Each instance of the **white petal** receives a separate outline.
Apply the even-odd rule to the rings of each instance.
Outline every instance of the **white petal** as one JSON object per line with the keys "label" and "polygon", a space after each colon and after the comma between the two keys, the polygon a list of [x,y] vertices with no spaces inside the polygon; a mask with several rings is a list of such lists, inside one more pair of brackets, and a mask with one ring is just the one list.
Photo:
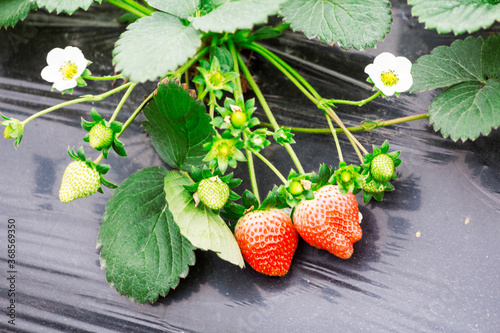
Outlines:
{"label": "white petal", "polygon": [[400,56],[395,58],[395,66],[397,69],[397,70],[399,73],[404,72],[410,73],[411,71],[412,65],[411,61],[410,61],[405,57]]}
{"label": "white petal", "polygon": [[375,76],[380,75],[381,72],[379,68],[373,64],[370,64],[365,67],[364,72],[369,75],[372,79],[373,81],[373,77],[371,76]]}
{"label": "white petal", "polygon": [[62,91],[67,90],[73,88],[77,86],[77,84],[76,80],[61,80],[56,82],[55,82],[53,86],[56,89],[62,92]]}
{"label": "white petal", "polygon": [[86,59],[82,52],[79,48],[75,47],[68,46],[65,50],[69,60],[74,63],[77,67],[77,73],[75,74],[75,78],[80,77],[86,68],[89,61]]}
{"label": "white petal", "polygon": [[413,84],[413,80],[412,75],[408,73],[409,74],[400,76],[398,84],[395,86],[397,92],[404,92],[409,90]]}
{"label": "white petal", "polygon": [[379,86],[380,85],[375,85],[387,96],[393,96],[396,91],[396,89],[397,85],[391,86],[386,86],[382,84]]}
{"label": "white petal", "polygon": [[59,67],[62,63],[65,56],[65,53],[63,49],[59,48],[53,48],[47,55],[47,64],[50,66],[54,66]]}
{"label": "white petal", "polygon": [[379,67],[383,70],[386,70],[394,66],[395,59],[396,57],[392,54],[388,52],[384,52],[380,54],[374,59],[374,60],[373,64],[378,67]]}
{"label": "white petal", "polygon": [[47,66],[42,70],[41,75],[42,79],[49,82],[55,82],[61,80],[62,78],[60,74],[60,73],[56,67]]}

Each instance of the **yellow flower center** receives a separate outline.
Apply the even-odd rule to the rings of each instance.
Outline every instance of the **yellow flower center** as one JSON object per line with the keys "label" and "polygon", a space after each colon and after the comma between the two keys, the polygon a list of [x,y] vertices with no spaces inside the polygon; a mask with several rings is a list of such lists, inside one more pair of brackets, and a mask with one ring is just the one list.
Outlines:
{"label": "yellow flower center", "polygon": [[211,85],[216,88],[221,87],[224,83],[225,79],[223,75],[219,72],[214,72],[216,73],[212,73],[209,79]]}
{"label": "yellow flower center", "polygon": [[65,64],[60,67],[59,71],[60,71],[62,75],[64,80],[70,80],[74,78],[78,71],[78,69],[77,65],[70,61],[67,61]]}
{"label": "yellow flower center", "polygon": [[399,80],[397,75],[393,72],[395,71],[389,70],[391,71],[383,72],[381,75],[381,80],[384,85],[390,87],[398,83]]}

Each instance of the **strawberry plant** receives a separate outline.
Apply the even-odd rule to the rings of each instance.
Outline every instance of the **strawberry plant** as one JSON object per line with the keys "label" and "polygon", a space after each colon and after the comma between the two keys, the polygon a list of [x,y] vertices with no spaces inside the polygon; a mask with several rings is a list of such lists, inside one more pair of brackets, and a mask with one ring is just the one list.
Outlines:
{"label": "strawberry plant", "polygon": [[[320,93],[296,70],[275,52],[261,44],[260,40],[275,37],[290,29],[328,44],[361,51],[373,47],[389,33],[392,20],[389,0],[295,0],[159,1],[107,0],[111,4],[128,12],[134,19],[116,42],[113,58],[117,73],[102,77],[92,76],[92,64],[77,47],[56,48],[47,55],[47,66],[41,70],[41,76],[60,92],[72,94],[75,87],[85,88],[87,81],[117,81],[116,87],[98,95],[84,95],[50,107],[21,120],[2,114],[5,139],[13,139],[17,148],[29,134],[29,123],[39,117],[77,103],[97,103],[114,94],[123,94],[111,117],[106,120],[92,107],[82,119],[83,139],[93,149],[94,159],[87,158],[81,149],[70,152],[71,162],[62,176],[60,200],[65,203],[101,192],[101,184],[115,189],[106,205],[97,239],[101,267],[106,270],[106,280],[121,294],[141,303],[154,302],[179,284],[195,263],[195,250],[213,251],[223,260],[242,268],[247,264],[257,271],[272,276],[283,276],[293,269],[292,260],[300,239],[345,261],[356,253],[356,244],[364,235],[357,201],[384,200],[384,193],[397,188],[401,151],[391,151],[388,141],[374,143],[371,153],[363,146],[354,133],[405,122],[428,118],[435,129],[453,140],[473,140],[500,126],[500,66],[497,61],[500,50],[500,38],[494,35],[487,38],[469,36],[448,46],[439,46],[412,64],[407,58],[382,52],[365,68],[366,78],[373,90],[372,94],[356,101],[337,98],[334,91]],[[279,123],[263,93],[264,85],[253,76],[249,68],[254,56],[267,61],[296,87],[296,91],[306,97],[325,121],[324,129],[306,129],[310,133],[327,133],[333,137],[331,151],[339,159],[334,166],[323,164],[316,170],[306,170],[294,148],[296,132],[307,131]],[[435,14],[431,2],[414,0],[413,12],[428,26],[442,32],[471,32],[500,20],[497,1],[483,1],[479,4],[448,4]],[[158,154],[168,167],[150,167],[137,171],[117,186],[101,177],[111,169],[100,162],[113,154],[126,158],[125,144],[118,139],[141,112],[145,118],[142,124]],[[342,119],[342,105],[362,106],[378,98],[389,98],[397,104],[400,93],[430,90],[447,87],[431,102],[428,113],[347,127]],[[36,9],[72,15],[77,10],[99,5],[102,1],[10,1],[0,7],[0,27],[12,26]],[[116,120],[134,90],[147,81],[159,81],[156,89],[150,92],[122,124]],[[255,171],[254,159],[259,160],[280,180],[264,198],[259,192],[260,175]],[[284,150],[294,167],[286,176],[262,152]],[[345,135],[356,155],[354,160],[345,161],[338,135]],[[240,188],[243,181],[234,177],[232,172],[243,165],[248,171],[249,189]],[[454,10],[469,9],[472,16],[458,21],[454,19]],[[268,16],[282,17],[282,24],[268,25]],[[479,16],[488,18],[480,23],[476,20]]]}

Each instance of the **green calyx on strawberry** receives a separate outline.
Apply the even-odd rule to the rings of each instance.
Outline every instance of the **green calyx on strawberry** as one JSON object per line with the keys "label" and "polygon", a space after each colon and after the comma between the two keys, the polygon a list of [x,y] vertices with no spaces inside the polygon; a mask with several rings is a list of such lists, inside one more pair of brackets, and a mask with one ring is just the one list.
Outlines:
{"label": "green calyx on strawberry", "polygon": [[98,151],[102,151],[104,158],[107,158],[111,147],[120,156],[127,156],[126,152],[123,146],[123,143],[119,141],[117,137],[122,131],[122,125],[120,122],[114,121],[110,123],[104,120],[95,109],[92,109],[90,114],[93,122],[89,122],[82,118],[81,121],[81,125],[83,129],[89,132],[83,139],[85,142],[89,142],[90,146]]}
{"label": "green calyx on strawberry", "polygon": [[251,99],[244,102],[242,98],[237,101],[230,98],[225,98],[224,107],[217,107],[216,109],[220,115],[213,119],[212,124],[217,128],[224,130],[223,135],[222,136],[227,138],[238,137],[247,129],[251,128],[259,124],[260,122],[258,118],[252,116],[255,110],[255,99]]}
{"label": "green calyx on strawberry", "polygon": [[401,160],[398,158],[400,155],[400,151],[390,152],[389,154],[389,144],[387,140],[379,148],[373,145],[373,154],[369,154],[365,155],[363,163],[363,170],[361,174],[363,178],[362,186],[363,190],[363,201],[367,204],[372,197],[379,202],[383,199],[384,192],[394,190],[394,186],[390,184],[390,180],[397,179],[396,168],[401,164]]}
{"label": "green calyx on strawberry", "polygon": [[15,139],[15,140],[14,144],[16,148],[21,142],[24,132],[24,124],[20,121],[16,119],[9,118],[0,113],[0,115],[5,121],[0,122],[1,125],[5,126],[4,135],[5,139]]}
{"label": "green calyx on strawberry", "polygon": [[109,166],[97,164],[86,158],[84,153],[83,146],[76,153],[72,150],[68,150],[68,153],[71,158],[75,160],[68,165],[63,175],[61,186],[59,192],[59,197],[62,202],[67,203],[79,198],[86,197],[98,192],[103,192],[101,186],[102,185],[112,188],[116,188],[116,185],[104,179],[102,175],[107,173],[109,170]]}
{"label": "green calyx on strawberry", "polygon": [[259,152],[263,149],[270,145],[271,143],[268,139],[267,141],[267,136],[269,133],[267,129],[265,128],[259,128],[248,135],[245,141],[245,143],[246,147],[255,152]]}
{"label": "green calyx on strawberry", "polygon": [[343,195],[338,186],[330,185],[326,185],[314,192],[314,199],[301,201],[295,208],[293,214],[293,222],[297,231],[304,240],[309,244],[314,247],[326,250],[343,259],[351,257],[353,250],[353,243],[361,239],[362,235],[362,231],[359,222],[360,216],[357,201],[353,194],[349,192]]}
{"label": "green calyx on strawberry", "polygon": [[311,181],[311,174],[300,175],[293,168],[290,172],[286,183],[278,187],[278,192],[281,200],[286,203],[289,207],[294,207],[299,204],[303,200],[310,200],[314,198],[313,189],[312,191],[313,184]]}
{"label": "green calyx on strawberry", "polygon": [[298,235],[291,221],[289,214],[282,210],[274,208],[263,210],[257,210],[249,212],[240,218],[235,227],[235,237],[242,253],[243,257],[252,268],[261,273],[272,276],[283,276],[288,272],[291,265],[291,262],[298,244]]}
{"label": "green calyx on strawberry", "polygon": [[241,182],[241,179],[233,178],[233,173],[223,176],[219,169],[215,169],[213,172],[205,166],[203,169],[192,167],[190,174],[195,183],[193,185],[185,186],[186,190],[193,194],[193,197],[195,201],[195,206],[198,206],[200,202],[205,206],[215,211],[222,209],[223,207],[233,205],[233,200],[237,200],[241,197],[230,189],[238,186]]}
{"label": "green calyx on strawberry", "polygon": [[223,90],[231,92],[236,88],[236,84],[232,81],[240,75],[235,72],[231,72],[229,66],[221,66],[219,60],[216,56],[210,56],[210,62],[203,60],[200,61],[201,66],[197,68],[201,75],[197,76],[193,79],[193,82],[204,86],[207,91],[212,91],[219,100],[223,97]]}
{"label": "green calyx on strawberry", "polygon": [[356,194],[360,191],[364,180],[360,174],[361,167],[357,165],[348,165],[342,160],[339,164],[339,168],[334,172],[333,179],[332,183],[336,183],[338,185],[341,192],[344,195],[349,192]]}
{"label": "green calyx on strawberry", "polygon": [[246,161],[245,155],[240,151],[244,146],[244,142],[238,138],[225,138],[215,134],[210,142],[203,145],[204,150],[210,150],[203,161],[208,162],[211,169],[220,168],[221,173],[225,173],[228,166],[234,168],[237,166],[237,161]]}

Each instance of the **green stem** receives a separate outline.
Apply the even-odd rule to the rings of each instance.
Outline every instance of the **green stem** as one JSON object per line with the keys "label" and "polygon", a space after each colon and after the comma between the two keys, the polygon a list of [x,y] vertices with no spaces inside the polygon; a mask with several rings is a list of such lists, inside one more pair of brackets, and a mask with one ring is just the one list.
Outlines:
{"label": "green stem", "polygon": [[[303,92],[305,96],[309,98],[316,106],[326,112],[342,129],[350,139],[350,142],[357,144],[362,151],[366,154],[368,153],[358,140],[350,133],[340,119],[328,105],[328,101],[320,97],[313,87],[308,84],[306,80],[302,78],[302,76],[292,69],[292,73],[288,70],[292,68],[288,65],[282,65],[286,63],[270,51],[255,43],[250,44],[244,44],[243,47],[247,47],[259,53],[272,63],[274,65],[297,86],[297,88]],[[300,82],[305,84],[311,92],[308,91]]]}
{"label": "green stem", "polygon": [[[426,119],[430,116],[427,113],[411,116],[396,118],[391,120],[383,121],[377,121],[372,124],[366,125],[362,125],[346,128],[351,132],[358,132],[369,131],[380,127],[384,127],[416,120]],[[286,128],[290,130],[295,133],[325,134],[331,133],[331,128],[306,128],[292,127],[282,126],[282,128]],[[273,128],[272,124],[260,122],[260,126],[268,128]],[[337,128],[334,130],[338,133],[342,133],[344,132],[341,128]]]}
{"label": "green stem", "polygon": [[213,118],[214,120],[214,113],[216,102],[216,98],[214,93],[212,92],[210,92],[210,97],[209,110],[209,114],[212,120]]}
{"label": "green stem", "polygon": [[121,74],[117,75],[111,76],[98,77],[92,76],[82,76],[83,79],[98,81],[106,81],[111,80],[124,79],[123,75]]}
{"label": "green stem", "polygon": [[360,151],[358,146],[353,141],[351,137],[347,136],[357,155],[359,159],[361,164],[363,164],[363,157]]}
{"label": "green stem", "polygon": [[270,61],[272,60],[272,64],[276,63],[280,65],[279,69],[286,75],[290,78],[282,69],[286,70],[289,73],[299,81],[304,87],[308,89],[311,94],[320,101],[321,97],[317,92],[309,83],[307,80],[306,80],[297,72],[289,65],[279,57],[272,52],[257,43],[254,42],[250,44],[241,45],[244,47],[253,50],[261,55]]}
{"label": "green stem", "polygon": [[368,152],[361,144],[352,134],[345,126],[338,116],[336,114],[331,107],[328,106],[318,105],[318,107],[324,110],[342,129],[351,142],[351,144],[355,144],[362,150],[364,154],[368,154]]}
{"label": "green stem", "polygon": [[[258,202],[260,207],[260,198],[258,186],[255,171],[253,156],[251,151],[247,149],[246,150],[246,155],[248,167],[249,174],[252,188],[252,191]],[[248,138],[247,134],[243,132],[243,137],[245,141],[246,142]]]}
{"label": "green stem", "polygon": [[130,5],[119,0],[108,0],[106,1],[114,5],[131,13],[139,17],[143,17],[148,16],[147,14],[137,9]]}
{"label": "green stem", "polygon": [[377,91],[375,94],[368,98],[360,101],[341,100],[331,99],[328,100],[328,104],[341,104],[354,105],[361,106],[371,101],[377,97],[382,93],[381,91]]}
{"label": "green stem", "polygon": [[[238,54],[234,45],[233,41],[229,37],[228,42],[228,44],[230,52],[232,56],[234,65],[233,70],[235,72],[239,74],[240,72],[238,64]],[[233,92],[235,99],[236,102],[238,102],[242,96],[242,90],[241,79],[239,75],[235,80],[236,81],[237,89]]]}
{"label": "green stem", "polygon": [[196,54],[185,63],[185,64],[180,67],[175,71],[171,73],[171,76],[178,77],[179,77],[186,71],[195,63],[209,51],[209,47],[205,47]]}
{"label": "green stem", "polygon": [[23,121],[22,123],[24,126],[34,119],[38,117],[56,110],[70,105],[86,102],[93,101],[100,101],[109,96],[129,87],[133,83],[129,82],[129,83],[123,85],[107,92],[99,95],[86,95],[79,98],[56,105],[41,111],[31,116]]}
{"label": "green stem", "polygon": [[134,120],[140,113],[144,107],[154,96],[154,92],[147,97],[128,119],[123,125],[121,130],[120,133],[116,134],[116,136],[118,139],[125,130]]}
{"label": "green stem", "polygon": [[197,99],[201,101],[203,101],[205,97],[209,91],[206,89],[204,89],[200,94],[199,92]]}
{"label": "green stem", "polygon": [[156,11],[144,6],[139,3],[138,3],[133,0],[121,0],[125,3],[136,9],[149,16],[150,15]]}
{"label": "green stem", "polygon": [[329,116],[325,114],[329,128],[334,138],[340,162],[344,161],[340,145],[337,135],[336,131],[333,126],[333,125]]}
{"label": "green stem", "polygon": [[[238,63],[240,64],[241,69],[253,90],[256,96],[260,102],[270,122],[275,130],[278,130],[280,127],[277,122],[273,115],[271,110],[258,86],[253,78],[250,73],[246,65],[243,60],[239,54],[237,54]],[[292,159],[297,169],[300,174],[306,174],[299,160],[290,144],[287,143],[283,145],[287,151]]]}
{"label": "green stem", "polygon": [[[277,56],[255,43],[250,44],[245,44],[241,46],[255,51],[260,54],[274,65],[278,69],[289,79],[294,83],[301,92],[315,104],[318,105],[319,103],[318,99],[308,89],[315,92],[315,93],[319,98],[319,94],[308,84],[306,80],[302,78],[299,74],[288,65],[284,66],[285,61],[279,61]],[[295,73],[293,76],[289,69],[290,69]],[[300,83],[296,76],[301,78]],[[304,85],[309,86],[307,90]],[[303,85],[302,86],[301,82],[306,84]]]}
{"label": "green stem", "polygon": [[103,158],[104,157],[102,151],[99,156],[93,161],[95,164],[99,164]]}
{"label": "green stem", "polygon": [[125,93],[121,100],[117,106],[113,114],[109,120],[110,123],[114,121],[126,101],[129,97],[131,93],[137,84],[138,83],[133,83],[133,84],[129,86],[129,87]]}
{"label": "green stem", "polygon": [[281,173],[269,160],[259,153],[251,149],[251,152],[267,165],[278,177],[284,184],[288,181],[287,180]]}

